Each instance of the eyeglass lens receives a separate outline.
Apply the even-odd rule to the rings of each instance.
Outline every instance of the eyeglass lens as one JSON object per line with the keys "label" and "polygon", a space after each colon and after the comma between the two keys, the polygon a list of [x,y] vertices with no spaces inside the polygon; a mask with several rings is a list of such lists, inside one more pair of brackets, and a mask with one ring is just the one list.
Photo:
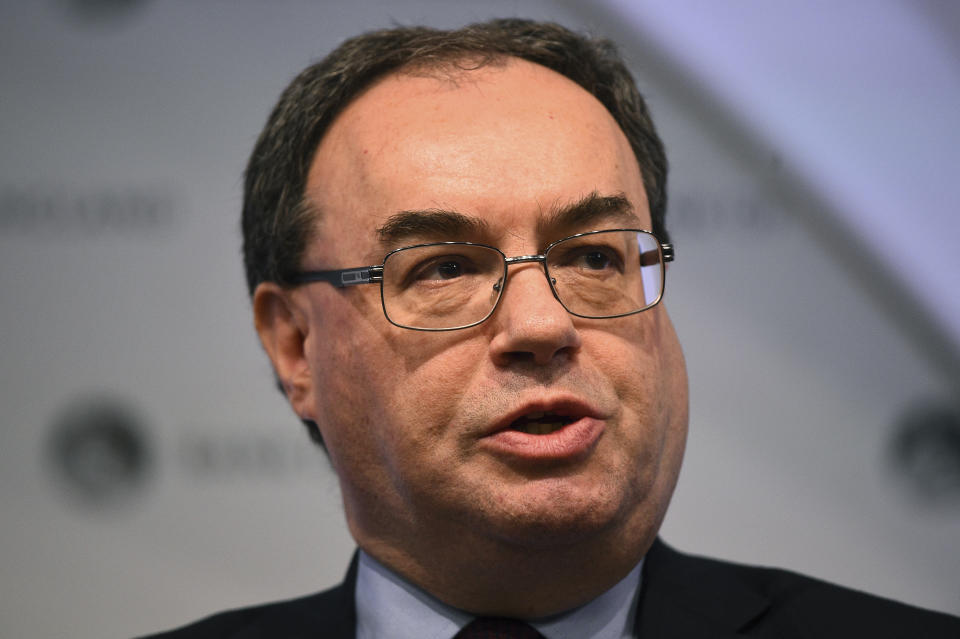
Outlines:
{"label": "eyeglass lens", "polygon": [[[506,275],[506,264],[500,251],[484,246],[452,243],[412,247],[393,252],[384,263],[382,291],[384,310],[392,323],[411,328],[437,330],[464,327],[483,321],[493,311],[504,288],[502,284]],[[618,230],[592,233],[566,239],[553,245],[546,254],[546,270],[558,299],[568,311],[576,315],[592,318],[612,317],[638,312],[656,304],[662,294],[663,272],[659,243],[650,233]]]}

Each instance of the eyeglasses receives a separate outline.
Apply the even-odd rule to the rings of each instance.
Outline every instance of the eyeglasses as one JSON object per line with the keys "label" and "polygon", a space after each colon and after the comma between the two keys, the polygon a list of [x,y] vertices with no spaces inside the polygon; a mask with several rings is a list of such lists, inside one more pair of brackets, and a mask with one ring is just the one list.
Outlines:
{"label": "eyeglasses", "polygon": [[592,319],[614,318],[635,314],[655,306],[662,299],[665,276],[664,263],[674,260],[674,245],[662,243],[649,231],[633,229],[612,229],[581,233],[553,242],[542,254],[508,257],[496,247],[468,242],[439,242],[399,248],[387,254],[380,265],[337,270],[309,271],[294,274],[290,281],[293,285],[322,281],[340,287],[371,283],[380,283],[382,307],[387,320],[398,327],[424,331],[444,331],[468,328],[481,323],[493,314],[506,286],[508,266],[528,262],[540,262],[554,297],[573,316]]}

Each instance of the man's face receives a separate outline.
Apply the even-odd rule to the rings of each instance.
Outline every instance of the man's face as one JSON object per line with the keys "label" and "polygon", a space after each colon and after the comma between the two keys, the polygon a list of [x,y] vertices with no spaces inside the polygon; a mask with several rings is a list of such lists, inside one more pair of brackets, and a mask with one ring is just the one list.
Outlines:
{"label": "man's face", "polygon": [[[341,483],[348,522],[360,546],[397,568],[414,555],[441,552],[453,546],[482,555],[495,548],[541,549],[571,547],[599,540],[624,545],[638,559],[658,529],[679,472],[687,423],[686,377],[680,348],[664,305],[623,318],[596,320],[573,318],[553,297],[540,264],[511,265],[504,294],[494,315],[479,326],[450,332],[420,332],[392,326],[384,317],[377,285],[336,288],[318,282],[287,293],[304,349],[291,374],[278,365],[297,413],[318,423]],[[551,242],[579,232],[608,228],[651,228],[640,171],[626,138],[601,103],[569,80],[536,64],[514,61],[453,76],[391,75],[376,83],[342,113],[321,142],[308,176],[307,195],[320,214],[317,231],[302,264],[304,269],[334,269],[379,264],[392,248],[433,241],[474,241],[497,246],[509,256],[539,254]],[[516,430],[521,421],[556,422],[558,414],[567,425],[557,431],[539,435]],[[631,207],[575,206],[606,197],[624,196]]]}

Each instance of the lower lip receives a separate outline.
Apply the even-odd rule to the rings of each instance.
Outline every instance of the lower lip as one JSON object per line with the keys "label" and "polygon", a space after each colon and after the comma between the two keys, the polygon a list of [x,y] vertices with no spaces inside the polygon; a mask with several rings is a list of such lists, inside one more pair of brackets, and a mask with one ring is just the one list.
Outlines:
{"label": "lower lip", "polygon": [[575,461],[588,455],[598,441],[604,430],[604,421],[588,417],[584,417],[551,433],[539,435],[525,433],[517,430],[502,430],[483,438],[484,447],[497,454],[505,455],[522,460],[537,461]]}

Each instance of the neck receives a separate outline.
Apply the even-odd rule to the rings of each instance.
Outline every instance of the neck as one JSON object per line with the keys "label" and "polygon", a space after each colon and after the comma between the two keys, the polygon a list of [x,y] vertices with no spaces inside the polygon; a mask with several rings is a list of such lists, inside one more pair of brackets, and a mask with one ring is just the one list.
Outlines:
{"label": "neck", "polygon": [[457,544],[436,540],[418,545],[424,552],[409,552],[410,546],[398,546],[371,539],[360,541],[364,551],[401,576],[448,605],[477,615],[522,618],[540,618],[576,608],[596,598],[624,579],[642,558],[653,541],[653,535],[649,539],[627,540],[615,530],[581,543],[542,545],[512,543],[501,540],[478,540],[475,535],[464,535]]}

